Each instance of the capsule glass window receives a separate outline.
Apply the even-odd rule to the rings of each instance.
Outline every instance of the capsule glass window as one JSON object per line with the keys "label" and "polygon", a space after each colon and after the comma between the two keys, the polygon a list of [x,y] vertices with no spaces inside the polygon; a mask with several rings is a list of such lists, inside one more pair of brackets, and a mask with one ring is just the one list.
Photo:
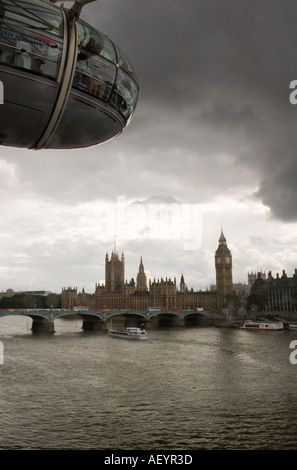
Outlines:
{"label": "capsule glass window", "polygon": [[121,49],[117,46],[116,45],[117,59],[118,65],[119,65],[121,69],[122,69],[127,73],[138,83],[137,77],[134,69],[126,56]]}
{"label": "capsule glass window", "polygon": [[131,78],[128,74],[120,69],[118,71],[116,85],[113,90],[111,98],[111,103],[127,120],[134,111],[137,102],[138,94],[138,87],[136,83]]}
{"label": "capsule glass window", "polygon": [[61,58],[63,43],[63,23],[62,14],[59,8],[53,9],[53,5],[35,0],[26,1],[20,0],[6,0],[1,2],[0,7],[0,61],[10,66],[27,70],[53,78],[57,77]]}
{"label": "capsule glass window", "polygon": [[97,55],[84,51],[79,51],[73,83],[73,87],[90,94],[104,101],[108,100],[115,79],[116,69],[115,65]]}
{"label": "capsule glass window", "polygon": [[103,34],[80,19],[78,22],[78,44],[79,50],[86,50],[93,53],[93,54],[97,54],[107,59],[113,63],[116,63],[116,56],[114,47],[111,41]]}

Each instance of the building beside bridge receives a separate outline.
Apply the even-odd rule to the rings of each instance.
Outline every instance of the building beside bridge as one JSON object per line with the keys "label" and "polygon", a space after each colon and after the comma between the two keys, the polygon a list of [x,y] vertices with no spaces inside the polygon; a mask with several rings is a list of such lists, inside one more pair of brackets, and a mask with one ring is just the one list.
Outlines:
{"label": "building beside bridge", "polygon": [[125,280],[125,258],[123,252],[120,258],[117,252],[112,252],[111,257],[106,253],[105,262],[105,284],[96,284],[95,292],[91,294],[77,291],[77,288],[68,287],[62,289],[61,304],[62,308],[69,309],[79,306],[86,306],[96,310],[107,309],[145,309],[155,307],[180,310],[192,308],[221,309],[226,305],[226,296],[233,294],[232,269],[232,257],[222,230],[219,240],[218,247],[215,253],[216,288],[204,291],[200,290],[196,291],[187,287],[183,273],[178,284],[176,278],[162,278],[148,281],[144,269],[143,261],[141,256],[139,268],[135,281],[133,277],[130,281]]}
{"label": "building beside bridge", "polygon": [[50,295],[54,293],[50,291],[41,290],[21,291],[14,291],[14,290],[10,288],[5,291],[0,292],[0,299],[3,297],[10,298],[16,295],[36,296],[41,296],[45,297]]}
{"label": "building beside bridge", "polygon": [[258,272],[258,276],[251,288],[251,294],[257,294],[264,291],[267,295],[267,301],[266,310],[269,312],[297,312],[297,269],[295,269],[295,273],[290,277],[283,269],[282,275],[276,274],[276,277],[273,277],[271,271],[268,272],[267,278],[263,276],[263,273]]}

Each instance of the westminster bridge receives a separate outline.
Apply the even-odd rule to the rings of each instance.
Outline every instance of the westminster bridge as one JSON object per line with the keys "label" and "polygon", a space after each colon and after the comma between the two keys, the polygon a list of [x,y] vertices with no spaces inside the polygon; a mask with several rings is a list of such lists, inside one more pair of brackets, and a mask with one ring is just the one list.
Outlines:
{"label": "westminster bridge", "polygon": [[143,310],[94,310],[76,307],[72,310],[58,309],[10,309],[0,310],[0,319],[7,316],[24,316],[32,318],[32,331],[46,331],[51,333],[55,333],[55,320],[61,318],[67,318],[80,317],[82,320],[82,329],[87,330],[94,330],[98,329],[105,330],[112,326],[113,319],[124,322],[124,326],[139,326],[143,324],[147,327],[150,323],[160,325],[160,326],[165,324],[183,326],[188,324],[192,324],[200,320],[208,321],[209,313],[202,309],[172,310],[157,308],[150,308]]}

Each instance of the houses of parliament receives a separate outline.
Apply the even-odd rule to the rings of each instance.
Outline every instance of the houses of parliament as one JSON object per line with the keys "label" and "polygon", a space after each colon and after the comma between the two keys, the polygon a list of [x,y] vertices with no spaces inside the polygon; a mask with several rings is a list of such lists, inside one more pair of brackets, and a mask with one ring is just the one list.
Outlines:
{"label": "houses of parliament", "polygon": [[143,261],[141,257],[136,280],[125,281],[125,259],[123,253],[120,258],[117,252],[113,251],[110,257],[106,253],[105,262],[105,284],[96,284],[95,294],[84,293],[84,289],[78,293],[77,288],[62,288],[61,305],[63,309],[72,309],[76,306],[85,306],[95,310],[110,309],[146,309],[155,307],[167,309],[188,309],[192,308],[221,309],[226,305],[226,296],[231,295],[233,291],[232,270],[232,256],[227,244],[223,231],[221,231],[217,249],[215,253],[216,288],[210,290],[202,291],[196,291],[188,289],[182,274],[178,286],[175,278],[163,278],[147,282]]}

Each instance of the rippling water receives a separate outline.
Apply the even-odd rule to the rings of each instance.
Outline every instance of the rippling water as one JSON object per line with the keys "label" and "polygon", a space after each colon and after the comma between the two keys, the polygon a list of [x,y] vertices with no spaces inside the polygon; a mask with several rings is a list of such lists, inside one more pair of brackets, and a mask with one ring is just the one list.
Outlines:
{"label": "rippling water", "polygon": [[0,338],[4,346],[4,364],[0,365],[0,449],[122,449],[129,450],[178,449],[182,450],[219,449],[297,449],[297,366],[290,363],[290,342],[297,339],[297,332],[288,331],[274,332],[254,332],[210,327],[149,329],[149,341],[136,342],[107,337],[105,332],[83,332],[79,320],[55,320],[56,333],[52,336],[33,335],[25,318],[0,318]]}

